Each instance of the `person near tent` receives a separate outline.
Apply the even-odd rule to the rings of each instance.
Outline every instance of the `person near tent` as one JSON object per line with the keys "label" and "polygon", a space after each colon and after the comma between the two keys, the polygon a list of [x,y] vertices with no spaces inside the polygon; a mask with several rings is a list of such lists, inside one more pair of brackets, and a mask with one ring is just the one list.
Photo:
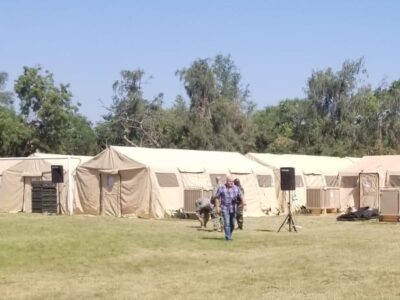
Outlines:
{"label": "person near tent", "polygon": [[223,220],[221,215],[220,204],[219,198],[216,195],[217,192],[219,188],[223,185],[221,181],[221,177],[217,175],[216,180],[216,185],[214,190],[213,195],[211,198],[211,203],[213,207],[213,209],[211,213],[211,218],[213,222],[213,227],[214,231],[222,231],[223,225]]}
{"label": "person near tent", "polygon": [[236,202],[237,207],[236,208],[236,219],[237,225],[240,230],[243,230],[243,226],[244,220],[243,216],[244,208],[246,204],[244,200],[244,190],[240,182],[239,178],[235,178],[237,179],[234,179],[234,185],[238,187],[241,193],[240,197],[239,195]]}
{"label": "person near tent", "polygon": [[234,180],[232,176],[228,175],[226,179],[226,184],[221,186],[218,190],[216,195],[219,199],[221,207],[221,211],[223,218],[225,235],[225,239],[228,241],[232,240],[232,233],[234,229],[236,210],[236,202],[238,197],[241,197],[241,193],[239,188],[234,185]]}
{"label": "person near tent", "polygon": [[201,226],[202,227],[206,228],[208,222],[210,217],[210,215],[213,209],[213,206],[208,198],[200,198],[195,201],[196,211],[196,216],[197,216]]}

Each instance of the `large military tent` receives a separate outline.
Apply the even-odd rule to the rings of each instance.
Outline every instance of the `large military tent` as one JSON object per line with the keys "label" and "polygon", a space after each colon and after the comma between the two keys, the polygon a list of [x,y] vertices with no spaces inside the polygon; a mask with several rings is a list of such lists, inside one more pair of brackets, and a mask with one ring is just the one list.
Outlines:
{"label": "large military tent", "polygon": [[247,153],[247,157],[256,161],[275,170],[276,180],[279,184],[276,185],[277,189],[277,196],[280,201],[282,210],[285,210],[285,200],[287,197],[286,193],[282,192],[280,188],[280,168],[285,167],[291,167],[295,168],[295,172],[296,190],[292,192],[293,194],[294,204],[297,208],[301,206],[306,206],[307,198],[307,189],[315,188],[334,187],[338,187],[338,171],[351,165],[358,159],[354,158],[345,158],[320,156],[289,154]]}
{"label": "large military tent", "polygon": [[93,156],[63,155],[65,154],[55,154],[36,152],[29,157],[41,158],[45,160],[52,165],[59,165],[63,166],[63,171],[64,175],[63,182],[58,184],[59,191],[61,212],[66,213],[72,214],[74,209],[76,193],[76,187],[75,172],[77,167],[93,158]]}
{"label": "large military tent", "polygon": [[23,160],[19,163],[11,167],[5,171],[3,173],[2,183],[0,187],[0,212],[32,212],[32,197],[31,188],[32,181],[39,180],[51,180],[51,166],[47,161],[40,159],[35,160]]}
{"label": "large military tent", "polygon": [[[273,175],[271,170],[249,160],[241,154],[232,152],[206,151],[171,149],[156,149],[136,147],[128,147],[110,146],[91,160],[80,166],[77,170],[77,178],[79,198],[76,209],[76,213],[119,216],[131,214],[142,217],[162,218],[184,208],[186,199],[190,196],[192,190],[201,190],[208,193],[202,193],[209,197],[214,188],[215,179],[218,175],[224,178],[228,172],[240,179],[245,191],[248,216],[259,216],[263,214],[262,209],[268,207],[272,200],[268,199],[269,189],[273,189]],[[264,190],[260,189],[256,174],[260,175],[259,179],[264,182]],[[270,179],[265,178],[270,175]]]}
{"label": "large military tent", "polygon": [[341,209],[344,210],[347,208],[356,208],[368,206],[371,208],[378,208],[379,202],[379,189],[381,188],[400,187],[400,155],[386,155],[384,156],[364,156],[356,163],[344,169],[339,172],[340,184],[340,197]]}
{"label": "large military tent", "polygon": [[74,170],[80,163],[91,158],[86,156],[72,156],[53,154],[36,153],[27,158],[15,158],[20,162],[3,171],[2,182],[0,186],[0,212],[32,212],[32,182],[35,181],[51,180],[51,165],[62,165],[64,172],[64,182],[57,185],[59,208],[61,213],[72,213],[74,177]]}

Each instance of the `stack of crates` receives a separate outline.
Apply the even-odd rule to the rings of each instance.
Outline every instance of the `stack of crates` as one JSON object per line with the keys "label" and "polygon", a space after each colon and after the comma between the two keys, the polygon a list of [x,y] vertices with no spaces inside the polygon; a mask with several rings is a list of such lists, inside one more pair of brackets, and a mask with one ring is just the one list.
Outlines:
{"label": "stack of crates", "polygon": [[57,189],[56,184],[49,181],[32,181],[32,213],[57,213]]}

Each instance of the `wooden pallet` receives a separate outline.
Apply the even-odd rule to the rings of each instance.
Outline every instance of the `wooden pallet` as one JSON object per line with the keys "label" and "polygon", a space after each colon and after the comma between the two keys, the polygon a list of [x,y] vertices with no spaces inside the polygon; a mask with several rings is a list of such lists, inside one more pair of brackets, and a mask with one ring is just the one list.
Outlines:
{"label": "wooden pallet", "polygon": [[312,208],[311,210],[310,208],[310,213],[313,215],[320,215],[322,213],[322,209]]}
{"label": "wooden pallet", "polygon": [[400,222],[400,216],[390,215],[382,215],[379,217],[379,221],[382,222]]}
{"label": "wooden pallet", "polygon": [[322,208],[313,208],[309,209],[309,210],[312,215],[330,214],[335,214],[339,211],[336,209],[332,208],[328,209]]}

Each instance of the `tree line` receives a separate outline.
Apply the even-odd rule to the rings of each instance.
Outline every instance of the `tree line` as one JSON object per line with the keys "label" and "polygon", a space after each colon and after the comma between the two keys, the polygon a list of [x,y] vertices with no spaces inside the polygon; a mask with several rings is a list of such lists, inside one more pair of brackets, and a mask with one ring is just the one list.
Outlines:
{"label": "tree line", "polygon": [[[249,86],[243,84],[240,72],[230,55],[218,55],[213,58],[197,59],[190,66],[177,70],[175,74],[185,88],[186,98],[181,95],[176,96],[172,106],[165,108],[163,92],[148,100],[143,94],[142,83],[147,77],[142,69],[120,71],[120,76],[111,87],[113,91],[112,101],[101,121],[93,124],[79,112],[80,103],[74,104],[71,89],[68,84],[56,84],[52,73],[39,67],[24,67],[23,72],[15,81],[12,92],[5,89],[8,77],[7,72],[0,72],[0,156],[26,156],[36,151],[76,155],[94,155],[109,145],[117,145],[168,148],[235,151],[240,152],[299,153],[304,154],[338,156],[355,156],[399,153],[400,146],[400,80],[374,89],[364,80],[367,76],[363,58],[345,61],[340,70],[327,69],[312,71],[306,85],[304,98],[286,99],[273,106],[258,109],[250,99]],[[17,97],[19,101],[19,110],[13,105]]]}

